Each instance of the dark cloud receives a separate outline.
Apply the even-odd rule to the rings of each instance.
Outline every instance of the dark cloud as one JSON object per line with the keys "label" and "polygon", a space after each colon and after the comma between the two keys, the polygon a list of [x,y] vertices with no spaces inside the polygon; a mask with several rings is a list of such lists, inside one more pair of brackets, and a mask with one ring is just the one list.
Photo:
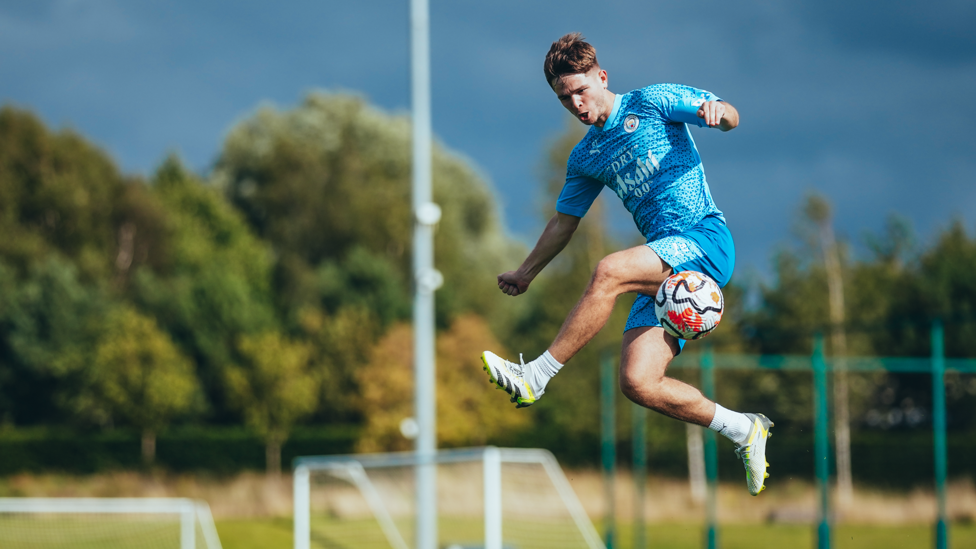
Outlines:
{"label": "dark cloud", "polygon": [[838,43],[864,50],[897,54],[927,64],[968,64],[976,61],[976,33],[972,30],[976,19],[976,4],[970,0],[942,0],[935,2],[911,2],[899,1],[866,3],[841,0],[827,0],[818,2],[801,2],[793,4],[804,20],[818,27]]}

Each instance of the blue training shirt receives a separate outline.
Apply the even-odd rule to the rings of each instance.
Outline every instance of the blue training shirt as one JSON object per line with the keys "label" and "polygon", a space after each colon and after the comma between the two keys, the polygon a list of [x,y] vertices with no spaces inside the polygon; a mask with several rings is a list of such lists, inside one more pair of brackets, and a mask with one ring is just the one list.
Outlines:
{"label": "blue training shirt", "polygon": [[697,117],[697,109],[706,101],[721,100],[709,92],[678,84],[656,84],[615,97],[613,109],[603,128],[594,125],[572,151],[567,166],[566,182],[557,201],[556,211],[582,218],[605,185],[615,192],[632,215],[637,226],[648,242],[679,234],[691,228],[708,215],[713,215],[724,221],[724,216],[714,203],[710,194],[699,154],[687,125],[706,127],[704,120]]}

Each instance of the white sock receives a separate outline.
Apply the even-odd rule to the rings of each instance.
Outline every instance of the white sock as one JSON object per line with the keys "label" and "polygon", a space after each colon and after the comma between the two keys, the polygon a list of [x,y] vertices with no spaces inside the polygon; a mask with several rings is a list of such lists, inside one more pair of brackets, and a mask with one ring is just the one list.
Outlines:
{"label": "white sock", "polygon": [[752,423],[745,414],[729,410],[716,403],[716,407],[714,416],[709,426],[709,428],[730,439],[737,445],[741,445],[745,443],[752,426]]}
{"label": "white sock", "polygon": [[563,365],[556,360],[547,350],[544,354],[527,364],[526,373],[530,379],[526,379],[530,386],[541,395],[550,379],[557,374]]}

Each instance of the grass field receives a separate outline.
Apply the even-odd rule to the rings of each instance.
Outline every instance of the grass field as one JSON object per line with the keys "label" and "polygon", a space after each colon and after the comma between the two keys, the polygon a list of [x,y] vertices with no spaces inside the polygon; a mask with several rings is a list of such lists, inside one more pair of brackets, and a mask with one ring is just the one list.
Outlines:
{"label": "grass field", "polygon": [[[224,549],[289,549],[293,546],[291,478],[286,475],[272,483],[260,472],[223,477],[116,472],[90,476],[24,475],[0,478],[0,495],[18,497],[188,497],[209,502]],[[813,485],[796,482],[779,484],[760,498],[751,498],[739,483],[719,486],[719,515],[726,525],[719,532],[723,549],[813,548],[812,527],[800,521],[812,520],[817,494]],[[935,502],[932,490],[888,491],[860,488],[851,507],[843,513],[844,520],[834,533],[834,549],[927,549],[934,546],[930,521],[934,519]],[[652,478],[648,483],[646,506],[649,524],[648,549],[697,549],[701,548],[703,507],[691,501],[687,482],[680,479]],[[976,488],[972,481],[960,480],[949,486],[949,511],[954,520],[950,533],[950,546],[955,549],[976,548]],[[599,525],[604,511],[603,480],[600,471],[570,470],[566,472],[588,515]],[[632,482],[626,474],[619,475],[617,489],[617,511],[621,519],[615,549],[633,549],[628,521],[633,497]],[[530,549],[540,545],[528,542],[529,534],[549,541],[548,547],[567,549],[571,546],[555,540],[559,534],[533,523],[528,527],[509,523],[506,538],[518,549]],[[473,517],[466,526],[457,520],[441,523],[442,540],[476,540],[481,528]],[[23,546],[11,541],[17,532],[0,516],[0,549]],[[332,546],[363,549],[370,546],[365,542]],[[69,543],[76,533],[63,537],[61,547],[78,547]],[[403,524],[403,534],[411,544],[410,524]],[[467,508],[455,510],[476,517],[478,512]],[[318,530],[319,541],[335,534]],[[57,542],[29,547],[59,547]],[[135,535],[145,537],[144,528]],[[357,531],[362,542],[367,536]],[[121,534],[124,529],[109,530]],[[88,545],[101,548],[108,545]]]}
{"label": "grass field", "polygon": [[[843,525],[835,528],[833,548],[840,549],[924,549],[934,546],[932,528],[926,525],[878,526]],[[720,532],[720,546],[724,549],[773,549],[814,548],[814,539],[812,527],[805,525],[758,524],[754,525],[724,525]],[[288,519],[264,519],[260,520],[234,520],[218,521],[216,525],[224,549],[287,549],[292,547],[292,522]],[[648,529],[648,549],[701,549],[702,529],[700,524],[651,524]],[[965,549],[976,547],[976,525],[953,525],[950,532],[950,548]],[[631,532],[627,525],[623,525],[618,532],[617,549],[632,549]]]}
{"label": "grass field", "polygon": [[[57,529],[45,528],[25,536],[21,523],[8,517],[0,519],[0,547],[21,547],[25,540],[30,540],[27,546],[48,549],[76,547],[80,536],[91,542],[84,546],[113,547],[141,546],[148,540],[163,541],[165,546],[178,546],[178,529],[171,524],[120,523],[121,528],[94,527],[90,524],[59,520]],[[926,549],[934,546],[932,527],[923,525],[886,526],[842,525],[834,529],[834,549]],[[813,529],[808,524],[727,524],[720,529],[720,545],[723,549],[814,548]],[[223,549],[289,549],[293,547],[292,522],[289,518],[218,520],[216,525]],[[313,521],[313,546],[324,549],[336,547],[364,549],[389,547],[373,525],[351,522],[339,524]],[[703,534],[701,523],[655,523],[648,526],[648,544],[644,549],[701,549]],[[581,543],[567,543],[566,528],[533,524],[512,525],[510,535],[506,537],[506,546],[518,549],[579,547]],[[479,542],[479,523],[473,520],[447,521],[441,523],[442,539],[458,540],[470,546]],[[950,529],[950,548],[957,549],[976,547],[976,524],[958,524]],[[618,531],[615,549],[633,549],[630,525],[623,524]],[[410,530],[409,524],[398,525],[405,534]]]}
{"label": "grass field", "polygon": [[289,518],[275,518],[273,519],[258,519],[218,520],[215,524],[223,549],[289,549],[293,547],[292,522]]}

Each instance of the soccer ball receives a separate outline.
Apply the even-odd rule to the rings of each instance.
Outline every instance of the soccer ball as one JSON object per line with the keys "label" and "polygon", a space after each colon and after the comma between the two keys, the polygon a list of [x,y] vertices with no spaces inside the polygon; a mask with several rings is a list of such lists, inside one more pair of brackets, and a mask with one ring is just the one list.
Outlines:
{"label": "soccer ball", "polygon": [[692,271],[684,271],[670,276],[661,284],[655,299],[655,312],[663,328],[670,334],[678,338],[692,340],[703,338],[719,325],[724,309],[724,298],[720,288],[714,280],[703,273]]}

